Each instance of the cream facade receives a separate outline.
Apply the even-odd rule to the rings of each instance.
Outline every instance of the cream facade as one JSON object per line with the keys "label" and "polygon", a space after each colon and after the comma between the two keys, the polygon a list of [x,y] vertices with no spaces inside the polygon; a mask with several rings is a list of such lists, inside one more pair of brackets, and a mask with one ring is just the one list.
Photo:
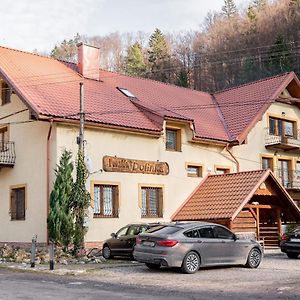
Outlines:
{"label": "cream facade", "polygon": [[[300,142],[299,138],[300,122],[300,110],[298,106],[294,104],[294,105],[276,102],[271,105],[263,115],[260,121],[257,122],[248,135],[245,143],[239,146],[233,147],[233,153],[240,163],[240,171],[257,170],[263,168],[263,159],[269,159],[271,164],[270,166],[276,177],[286,188],[289,193],[299,206],[300,204],[300,195],[299,191],[300,187],[300,173],[299,164],[297,167],[297,162],[300,162]],[[270,118],[286,121],[293,123],[293,139],[291,142],[291,146],[295,144],[294,148],[287,148],[279,145],[274,147],[268,145],[268,141],[270,138]],[[281,164],[286,161],[285,165]]]}
{"label": "cream facade", "polygon": [[[85,153],[90,173],[86,186],[93,198],[96,185],[110,185],[118,187],[118,211],[115,217],[94,216],[94,204],[92,200],[87,222],[88,230],[86,237],[86,242],[98,242],[106,239],[109,235],[128,223],[135,222],[154,222],[169,221],[171,216],[199,184],[207,174],[217,174],[222,171],[237,172],[237,164],[224,145],[199,143],[192,140],[193,132],[188,123],[166,120],[164,126],[164,132],[158,136],[153,136],[141,133],[88,126],[85,129]],[[2,208],[0,212],[1,227],[6,229],[0,231],[0,242],[17,242],[28,243],[34,235],[38,235],[38,241],[43,243],[47,242],[47,230],[48,194],[51,190],[55,179],[54,170],[64,149],[72,150],[74,162],[78,147],[76,140],[78,133],[78,126],[66,123],[30,120],[27,108],[17,96],[13,94],[11,102],[1,107],[1,117],[8,116],[1,126],[9,126],[9,140],[15,142],[16,160],[14,168],[2,167],[0,173],[0,204]],[[270,116],[295,121],[295,130],[299,130],[300,111],[297,106],[276,102],[270,106],[249,133],[245,144],[228,148],[239,163],[240,171],[262,169],[262,157],[268,157],[272,158],[275,175],[278,168],[278,160],[282,159],[289,160],[291,168],[295,171],[297,161],[300,161],[300,152],[267,149],[265,143],[268,130]],[[124,172],[110,172],[104,171],[103,160],[105,156],[153,162],[166,162],[169,167],[169,173],[165,175],[159,175]],[[142,200],[141,191],[142,187],[156,187],[162,189],[162,216],[154,218],[142,217]],[[24,186],[26,195],[25,220],[11,220],[10,209],[11,188]],[[170,151],[166,149],[166,130],[171,128],[178,131],[180,135],[180,151]],[[190,176],[188,166],[199,167],[200,173],[196,176]]]}

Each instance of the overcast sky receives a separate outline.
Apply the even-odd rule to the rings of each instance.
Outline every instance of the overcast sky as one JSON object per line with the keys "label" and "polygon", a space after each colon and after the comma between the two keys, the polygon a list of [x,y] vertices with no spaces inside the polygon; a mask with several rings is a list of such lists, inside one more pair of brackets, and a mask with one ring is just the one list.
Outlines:
{"label": "overcast sky", "polygon": [[[49,51],[58,43],[64,39],[70,39],[77,33],[88,36],[99,35],[104,35],[114,31],[125,32],[135,32],[139,30],[150,33],[157,27],[164,31],[172,32],[182,30],[198,29],[204,18],[210,10],[219,12],[225,0],[103,0],[0,0],[1,7],[0,12],[0,18],[1,22],[0,31],[0,45],[30,51],[36,49],[39,51]],[[234,0],[238,7],[243,7],[251,0]]]}

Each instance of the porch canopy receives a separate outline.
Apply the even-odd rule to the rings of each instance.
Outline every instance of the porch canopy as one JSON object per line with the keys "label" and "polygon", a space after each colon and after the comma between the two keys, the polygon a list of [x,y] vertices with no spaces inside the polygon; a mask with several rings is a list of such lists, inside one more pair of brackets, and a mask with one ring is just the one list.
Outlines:
{"label": "porch canopy", "polygon": [[300,210],[281,184],[277,181],[271,170],[259,170],[252,171],[218,175],[208,175],[182,205],[172,216],[172,221],[206,221],[213,222],[225,225],[237,234],[246,236],[253,235],[259,240],[264,240],[266,246],[278,246],[278,238],[282,232],[282,224],[296,223],[300,223]]}

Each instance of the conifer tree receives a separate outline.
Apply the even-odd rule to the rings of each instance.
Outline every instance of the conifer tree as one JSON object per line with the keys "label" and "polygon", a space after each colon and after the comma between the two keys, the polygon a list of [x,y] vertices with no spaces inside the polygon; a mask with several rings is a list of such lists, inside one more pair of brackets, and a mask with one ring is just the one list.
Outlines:
{"label": "conifer tree", "polygon": [[156,29],[150,37],[149,42],[148,59],[149,61],[150,69],[152,73],[150,77],[153,79],[159,80],[164,82],[167,81],[168,76],[168,72],[166,69],[170,67],[169,60],[170,62],[169,48],[164,35],[159,29]]}
{"label": "conifer tree", "polygon": [[276,39],[274,45],[271,47],[269,52],[268,67],[271,76],[272,75],[288,71],[292,71],[293,61],[290,47],[286,41],[283,36],[279,35]]}
{"label": "conifer tree", "polygon": [[127,55],[125,59],[125,70],[128,75],[135,76],[144,76],[147,68],[145,61],[145,59],[142,47],[137,41],[136,43],[130,46],[127,51]]}
{"label": "conifer tree", "polygon": [[75,223],[74,232],[74,241],[73,239],[74,247],[74,252],[76,255],[78,250],[84,248],[84,237],[86,233],[86,229],[84,225],[84,220],[87,214],[87,209],[90,203],[91,198],[89,193],[87,192],[85,184],[86,184],[86,180],[88,176],[88,172],[84,162],[84,158],[83,154],[81,150],[78,151],[76,166],[76,180],[73,186],[71,195],[70,200],[70,207],[73,213]]}
{"label": "conifer tree", "polygon": [[225,17],[229,19],[236,16],[238,12],[234,1],[232,0],[224,0],[224,6],[222,8],[222,13]]}
{"label": "conifer tree", "polygon": [[73,169],[73,165],[70,161],[72,153],[64,149],[59,164],[55,170],[56,178],[53,189],[50,196],[50,210],[48,218],[48,228],[49,240],[58,245],[62,245],[66,251],[68,246],[72,241],[73,227],[73,219],[72,214],[69,208],[69,198],[71,194],[73,183],[72,173]]}
{"label": "conifer tree", "polygon": [[185,87],[189,87],[188,76],[188,74],[186,70],[185,69],[181,69],[178,76],[176,83],[177,86]]}

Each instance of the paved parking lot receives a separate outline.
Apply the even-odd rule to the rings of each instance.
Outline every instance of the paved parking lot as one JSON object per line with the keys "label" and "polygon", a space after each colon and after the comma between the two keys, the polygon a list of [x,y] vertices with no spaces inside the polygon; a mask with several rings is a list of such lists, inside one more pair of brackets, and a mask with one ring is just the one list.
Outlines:
{"label": "paved parking lot", "polygon": [[283,254],[279,254],[266,255],[260,267],[254,270],[241,267],[237,267],[200,269],[200,271],[191,275],[182,274],[177,270],[163,269],[156,271],[150,270],[144,266],[107,269],[97,272],[92,276],[94,280],[116,284],[137,285],[141,287],[151,287],[158,290],[175,290],[179,291],[204,293],[211,292],[214,297],[228,298],[232,297],[237,299],[241,299],[245,297],[256,299],[274,299],[278,298],[287,299],[300,299],[300,259],[294,260],[289,259]]}
{"label": "paved parking lot", "polygon": [[[164,269],[157,271],[150,270],[143,265],[129,263],[113,267],[97,265],[93,268],[89,268],[82,272],[77,272],[75,276],[62,276],[56,274],[69,274],[67,273],[45,273],[45,270],[39,269],[34,272],[25,272],[19,268],[17,272],[10,268],[0,269],[0,286],[1,292],[0,299],[90,299],[102,298],[119,300],[124,299],[213,299],[231,300],[250,299],[300,299],[300,259],[290,260],[283,254],[277,253],[266,255],[260,267],[254,270],[241,267],[228,267],[203,269],[191,275],[181,274],[178,270]],[[79,268],[85,269],[84,265]]]}

